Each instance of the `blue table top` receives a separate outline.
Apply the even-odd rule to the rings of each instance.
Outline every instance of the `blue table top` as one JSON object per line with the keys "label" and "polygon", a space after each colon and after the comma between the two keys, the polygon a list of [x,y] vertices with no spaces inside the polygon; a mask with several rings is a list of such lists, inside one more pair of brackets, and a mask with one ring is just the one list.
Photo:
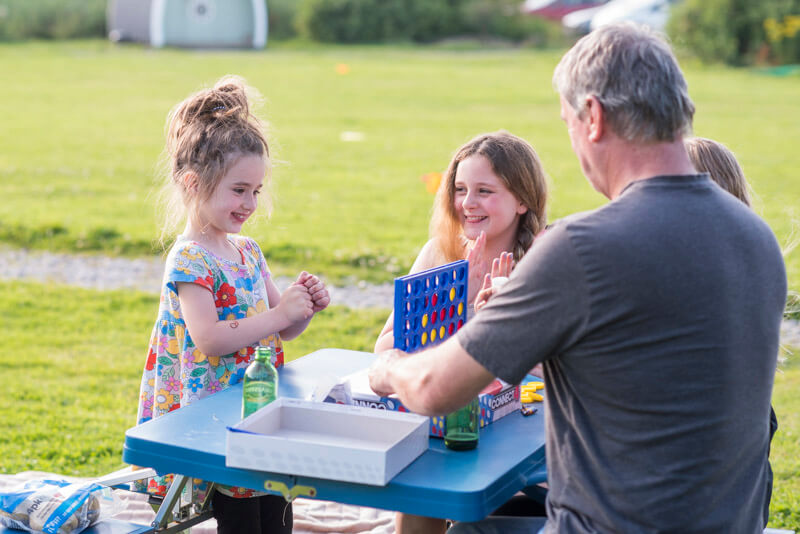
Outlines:
{"label": "blue table top", "polygon": [[[533,416],[525,417],[516,411],[481,429],[478,448],[471,451],[452,451],[446,448],[441,439],[431,438],[428,449],[384,487],[231,468],[225,466],[226,427],[232,426],[241,419],[241,383],[190,405],[127,430],[122,459],[129,464],[153,468],[162,474],[176,473],[230,485],[261,489],[268,480],[315,488],[319,499],[471,522],[485,517],[525,486],[544,481],[546,477],[544,462],[544,416],[541,409]],[[369,366],[374,360],[374,354],[338,349],[323,349],[286,364],[279,372],[279,394],[286,397],[307,398],[320,379],[329,375],[344,376]]]}

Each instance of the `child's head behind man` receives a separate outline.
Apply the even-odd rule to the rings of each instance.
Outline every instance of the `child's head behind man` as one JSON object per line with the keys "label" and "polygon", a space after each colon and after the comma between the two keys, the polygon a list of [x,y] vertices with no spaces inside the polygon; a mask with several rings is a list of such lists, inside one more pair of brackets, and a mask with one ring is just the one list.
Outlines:
{"label": "child's head behind man", "polygon": [[748,206],[751,206],[750,188],[742,169],[732,152],[721,143],[703,137],[692,137],[684,139],[684,144],[691,160],[697,171],[709,173],[712,180],[728,192],[736,197]]}

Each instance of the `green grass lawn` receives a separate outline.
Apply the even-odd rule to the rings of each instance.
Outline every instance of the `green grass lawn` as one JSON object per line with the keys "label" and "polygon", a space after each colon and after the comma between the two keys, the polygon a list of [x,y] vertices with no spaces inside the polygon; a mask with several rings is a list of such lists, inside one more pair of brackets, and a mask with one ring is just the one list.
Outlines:
{"label": "green grass lawn", "polygon": [[[158,230],[153,205],[154,179],[163,145],[163,125],[168,110],[186,95],[230,72],[242,75],[265,95],[263,114],[269,119],[278,161],[274,175],[275,215],[252,222],[244,231],[257,238],[277,271],[295,271],[306,267],[336,280],[349,276],[381,282],[407,270],[426,237],[432,199],[419,178],[424,173],[443,170],[457,147],[477,133],[504,128],[529,140],[539,152],[551,180],[550,219],[601,205],[605,201],[585,183],[559,117],[558,99],[549,82],[561,51],[427,47],[355,47],[278,44],[262,52],[242,51],[211,52],[144,49],[134,45],[118,46],[102,41],[0,45],[0,69],[13,74],[0,88],[0,101],[4,102],[0,141],[0,240],[19,245],[66,250],[103,249],[111,253],[148,254]],[[800,181],[795,178],[796,143],[800,136],[800,76],[776,77],[752,70],[700,66],[687,61],[684,66],[697,107],[696,134],[723,140],[737,153],[758,195],[756,206],[783,242],[789,241],[800,204]],[[787,257],[792,288],[800,288],[800,252]],[[339,135],[347,130],[364,133],[363,142],[342,142]],[[338,64],[347,64],[350,73],[337,75]]]}

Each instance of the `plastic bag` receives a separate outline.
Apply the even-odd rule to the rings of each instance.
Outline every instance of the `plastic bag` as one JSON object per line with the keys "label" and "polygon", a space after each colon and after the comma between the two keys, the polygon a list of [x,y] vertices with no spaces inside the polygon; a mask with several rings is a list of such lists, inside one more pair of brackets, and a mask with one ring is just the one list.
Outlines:
{"label": "plastic bag", "polygon": [[9,528],[25,530],[36,533],[57,534],[76,534],[95,523],[101,518],[101,508],[115,501],[110,489],[92,482],[81,482],[73,483],[62,480],[45,479],[28,481],[23,484],[0,491],[0,525]]}
{"label": "plastic bag", "polygon": [[353,405],[353,401],[350,382],[342,379],[333,375],[328,374],[320,378],[311,394],[309,395],[308,400],[319,402],[324,402],[349,405]]}

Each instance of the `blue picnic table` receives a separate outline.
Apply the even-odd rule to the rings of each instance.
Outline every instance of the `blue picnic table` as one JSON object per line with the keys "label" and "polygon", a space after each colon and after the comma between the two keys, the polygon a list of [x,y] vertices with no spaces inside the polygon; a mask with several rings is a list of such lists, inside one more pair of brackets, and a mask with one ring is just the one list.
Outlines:
{"label": "blue picnic table", "polygon": [[[466,521],[483,519],[520,490],[546,480],[544,449],[544,416],[542,412],[526,417],[517,411],[481,429],[479,446],[471,451],[453,451],[445,448],[443,440],[432,437],[425,452],[384,486],[378,486],[233,468],[225,466],[226,429],[240,421],[242,391],[240,383],[188,406],[130,429],[126,433],[122,458],[126,463],[151,468],[162,474],[172,473],[228,485],[264,490],[267,484],[307,496],[311,493],[313,498],[427,516]],[[279,395],[293,398],[308,398],[320,380],[330,376],[345,376],[369,367],[374,360],[374,354],[340,349],[321,349],[286,364],[279,372]],[[102,524],[84,532],[92,534],[144,533],[155,531],[135,525],[125,530],[104,529]]]}

